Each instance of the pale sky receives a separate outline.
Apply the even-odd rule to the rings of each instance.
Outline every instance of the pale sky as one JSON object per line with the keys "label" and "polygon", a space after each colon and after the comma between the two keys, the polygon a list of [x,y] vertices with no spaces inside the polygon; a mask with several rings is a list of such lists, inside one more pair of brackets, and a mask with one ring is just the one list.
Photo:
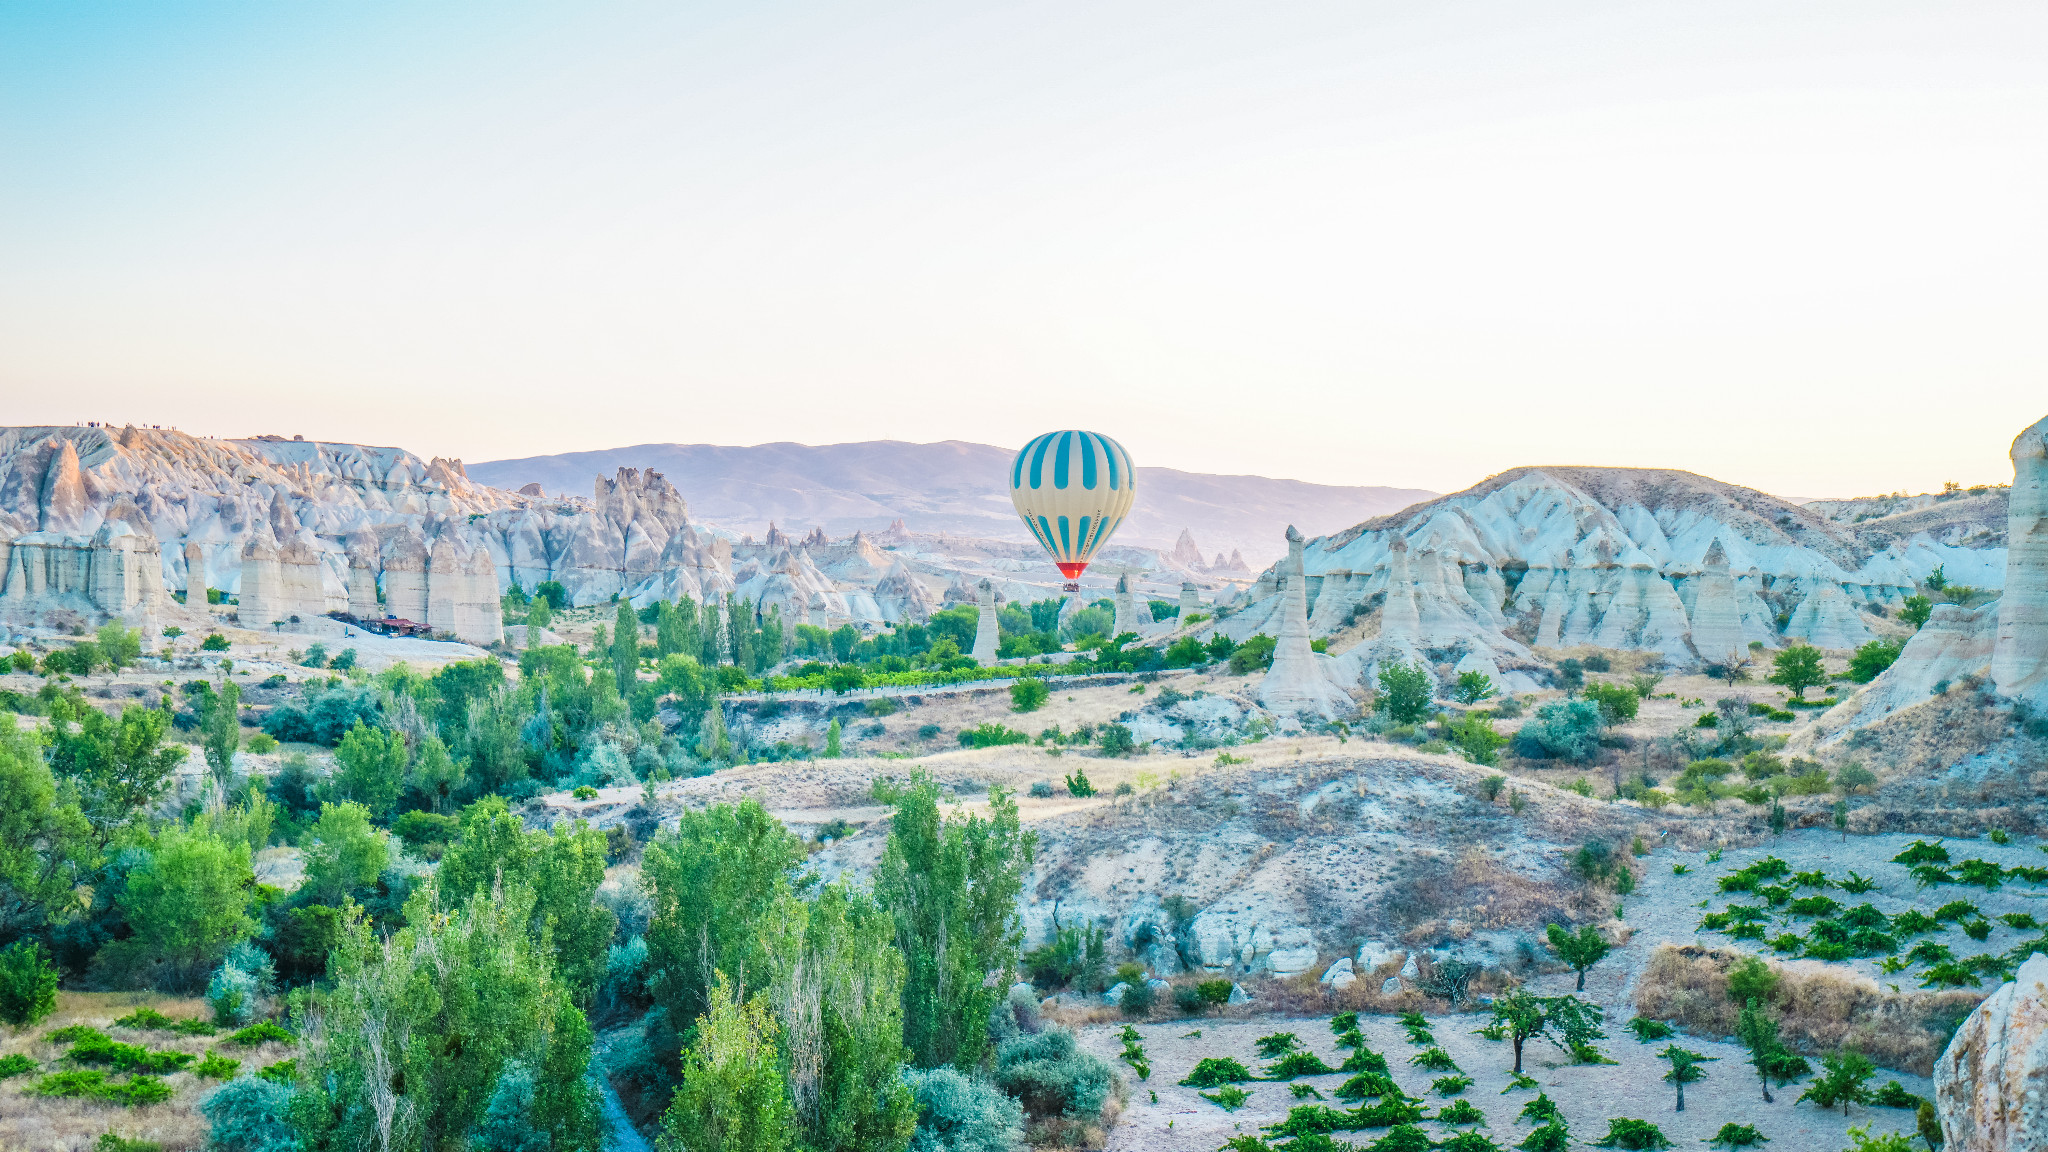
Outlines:
{"label": "pale sky", "polygon": [[955,3],[923,4],[12,3],[0,15],[0,423],[158,422],[213,436],[293,432],[475,460],[643,443],[964,439],[1012,446],[1053,427],[1088,427],[1122,439],[1141,465],[1453,490],[1517,464],[1676,466],[1798,497],[2006,480],[2009,440],[2048,407],[2048,4],[1735,2]]}

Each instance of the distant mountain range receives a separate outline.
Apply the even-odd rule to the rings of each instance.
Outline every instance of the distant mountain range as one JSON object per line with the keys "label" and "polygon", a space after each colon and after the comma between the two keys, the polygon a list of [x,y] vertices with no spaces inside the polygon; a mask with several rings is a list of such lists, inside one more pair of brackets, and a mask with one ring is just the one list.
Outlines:
{"label": "distant mountain range", "polygon": [[[619,467],[653,468],[681,490],[695,520],[747,531],[764,531],[771,522],[798,533],[816,525],[837,536],[857,529],[880,530],[900,517],[913,532],[951,532],[998,539],[1028,540],[1010,505],[1005,475],[1015,450],[959,441],[928,443],[874,441],[816,446],[780,442],[743,447],[700,444],[653,444],[470,464],[467,473],[481,483],[514,489],[536,482],[545,492],[590,495],[595,477],[615,475]],[[1138,504],[1116,537],[1118,543],[1171,548],[1186,529],[1207,558],[1239,549],[1255,567],[1284,553],[1283,530],[1290,522],[1310,536],[1326,534],[1438,495],[1421,489],[1324,485],[1284,479],[1192,473],[1169,468],[1139,467]]]}

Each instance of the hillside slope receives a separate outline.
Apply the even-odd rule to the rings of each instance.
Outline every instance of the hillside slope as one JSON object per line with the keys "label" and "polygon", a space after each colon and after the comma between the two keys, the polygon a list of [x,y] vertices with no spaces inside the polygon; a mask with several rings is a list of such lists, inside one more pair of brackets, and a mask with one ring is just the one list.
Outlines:
{"label": "hillside slope", "polygon": [[[831,534],[881,530],[900,517],[914,530],[1029,540],[1013,514],[1002,479],[1014,450],[959,441],[917,444],[892,440],[816,446],[779,442],[743,447],[700,444],[653,444],[473,464],[469,475],[507,490],[538,482],[549,493],[586,491],[594,475],[610,475],[620,466],[657,469],[687,494],[695,517],[742,531],[762,532],[771,521],[796,531],[820,524]],[[1365,518],[1392,512],[1435,494],[1419,489],[1335,486],[1253,476],[1216,475],[1140,466],[1140,502],[1118,533],[1118,542],[1171,549],[1185,528],[1206,552],[1241,550],[1256,563],[1281,551],[1279,527],[1292,522],[1311,532],[1331,532]]]}

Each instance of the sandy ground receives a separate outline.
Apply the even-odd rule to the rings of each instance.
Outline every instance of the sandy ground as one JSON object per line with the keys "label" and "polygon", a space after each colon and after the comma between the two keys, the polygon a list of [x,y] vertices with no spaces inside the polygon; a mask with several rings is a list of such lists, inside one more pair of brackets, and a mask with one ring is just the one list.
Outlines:
{"label": "sandy ground", "polygon": [[[1719,1061],[1708,1065],[1705,1079],[1686,1086],[1686,1112],[1675,1113],[1673,1088],[1660,1079],[1669,1066],[1652,1055],[1664,1044],[1643,1045],[1617,1026],[1623,1021],[1610,1021],[1609,1041],[1601,1047],[1617,1066],[1570,1066],[1556,1049],[1538,1041],[1525,1047],[1524,1069],[1561,1108],[1574,1138],[1589,1143],[1604,1135],[1611,1118],[1628,1117],[1654,1122],[1677,1148],[1700,1147],[1727,1122],[1754,1124],[1769,1138],[1772,1152],[1833,1152],[1848,1145],[1847,1127],[1868,1124],[1873,1132],[1914,1130],[1914,1116],[1905,1110],[1853,1107],[1848,1115],[1794,1102],[1802,1088],[1773,1089],[1776,1104],[1764,1105],[1758,1082],[1737,1046],[1691,1038],[1679,1042]],[[1346,1052],[1335,1047],[1327,1018],[1270,1017],[1248,1020],[1201,1019],[1137,1025],[1154,1070],[1142,1083],[1120,1059],[1119,1025],[1093,1025],[1079,1031],[1081,1047],[1111,1062],[1130,1088],[1130,1103],[1105,1147],[1113,1152],[1209,1152],[1239,1133],[1254,1133],[1283,1119],[1290,1107],[1317,1100],[1296,1100],[1284,1083],[1247,1084],[1251,1098],[1235,1114],[1176,1084],[1204,1056],[1232,1056],[1253,1070],[1263,1066],[1253,1042],[1268,1033],[1292,1031],[1330,1066],[1339,1066]],[[1475,1083],[1461,1094],[1488,1117],[1484,1132],[1504,1148],[1520,1142],[1531,1129],[1516,1116],[1535,1091],[1503,1093],[1513,1063],[1510,1047],[1470,1034],[1486,1017],[1472,1014],[1431,1018],[1435,1039]],[[1371,1047],[1386,1057],[1398,1084],[1435,1110],[1448,1102],[1428,1090],[1437,1075],[1407,1063],[1418,1051],[1394,1018],[1366,1016],[1359,1025]],[[1333,1096],[1347,1074],[1299,1078],[1320,1090],[1331,1107],[1346,1107]],[[1922,1078],[1886,1073],[1874,1083],[1895,1077],[1909,1091],[1928,1097],[1932,1083]],[[1367,1145],[1386,1131],[1381,1128],[1337,1136]],[[1549,985],[1538,981],[1546,995],[1570,990],[1568,974]],[[1430,1122],[1424,1128],[1439,1140],[1453,1130]]]}

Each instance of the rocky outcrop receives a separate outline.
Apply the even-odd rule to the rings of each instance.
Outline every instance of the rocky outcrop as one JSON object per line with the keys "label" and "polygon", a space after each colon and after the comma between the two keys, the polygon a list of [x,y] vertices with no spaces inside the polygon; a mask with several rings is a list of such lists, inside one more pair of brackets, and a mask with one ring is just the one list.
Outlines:
{"label": "rocky outcrop", "polygon": [[1333,662],[1312,649],[1309,633],[1302,562],[1303,537],[1291,524],[1286,531],[1289,551],[1281,579],[1279,627],[1273,661],[1260,688],[1259,703],[1282,716],[1312,715],[1328,720],[1356,713],[1356,707],[1348,695],[1334,683],[1325,666]]}
{"label": "rocky outcrop", "polygon": [[292,613],[285,587],[279,550],[266,531],[252,538],[243,550],[238,582],[239,592],[238,617],[243,627],[259,630],[268,630],[285,622]]}
{"label": "rocky outcrop", "polygon": [[1189,625],[1189,618],[1200,611],[1200,588],[1192,582],[1182,582],[1176,617],[1176,626],[1185,627]]}
{"label": "rocky outcrop", "polygon": [[364,533],[356,533],[349,538],[345,552],[348,564],[346,591],[349,614],[361,620],[381,619],[384,613],[378,599],[377,574],[377,553],[375,541]]}
{"label": "rocky outcrop", "polygon": [[983,579],[976,585],[978,609],[978,622],[973,648],[970,654],[980,665],[987,666],[996,663],[999,640],[999,628],[996,604],[996,591],[991,581]]}
{"label": "rocky outcrop", "polygon": [[1953,604],[1936,605],[1928,622],[1912,636],[1894,663],[1864,689],[1823,715],[1816,725],[1812,736],[1823,743],[1928,699],[1939,686],[1988,672],[1998,637],[1999,605],[1995,602],[1969,610]]}
{"label": "rocky outcrop", "polygon": [[428,570],[429,554],[424,536],[409,527],[395,535],[388,546],[384,561],[385,617],[423,625],[429,624]]}
{"label": "rocky outcrop", "polygon": [[2008,504],[2006,574],[1998,615],[1998,639],[1991,666],[1992,677],[2000,692],[2038,708],[2048,705],[2048,417],[2019,433],[2010,451],[2015,474]]}
{"label": "rocky outcrop", "polygon": [[1130,633],[1142,635],[1147,630],[1146,623],[1149,612],[1142,619],[1131,588],[1130,574],[1126,573],[1118,577],[1113,600],[1114,610],[1113,636]]}
{"label": "rocky outcrop", "polygon": [[210,585],[210,571],[205,548],[196,541],[188,543],[184,546],[186,603],[189,608],[204,609],[208,602],[208,592]]}
{"label": "rocky outcrop", "polygon": [[1935,1104],[1948,1148],[1973,1152],[2018,1152],[2048,1148],[2048,956],[2036,954],[2020,967],[2013,981],[2003,985],[1971,1013],[1934,1066]]}

